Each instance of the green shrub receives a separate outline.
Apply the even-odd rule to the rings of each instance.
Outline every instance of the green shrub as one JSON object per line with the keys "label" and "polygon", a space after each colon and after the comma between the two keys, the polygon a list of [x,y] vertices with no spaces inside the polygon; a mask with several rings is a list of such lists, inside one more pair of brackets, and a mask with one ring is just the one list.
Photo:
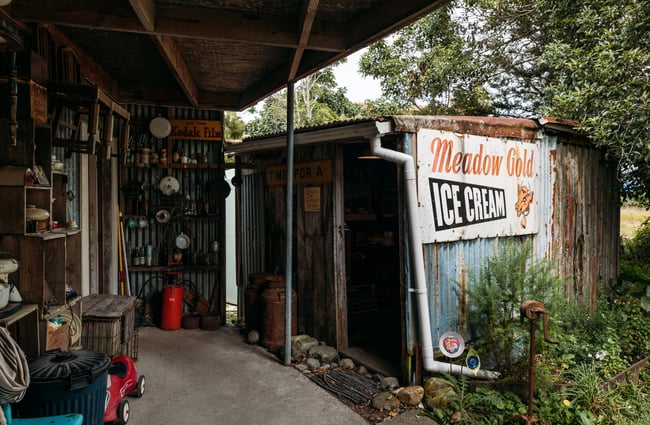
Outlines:
{"label": "green shrub", "polygon": [[[526,352],[528,345],[529,323],[520,319],[520,306],[525,300],[532,299],[543,302],[548,309],[554,303],[558,296],[563,281],[553,275],[551,265],[547,260],[531,261],[532,248],[530,242],[520,243],[511,238],[501,245],[498,250],[479,271],[478,276],[471,276],[472,282],[468,291],[468,323],[473,344],[480,348],[482,360],[486,368],[494,368],[506,376],[522,376],[527,370]],[[538,328],[542,328],[540,319]]]}
{"label": "green shrub", "polygon": [[625,257],[631,261],[647,265],[650,264],[650,219],[646,219],[642,225],[637,230],[632,240],[625,242],[624,247]]}
{"label": "green shrub", "polygon": [[445,379],[451,383],[454,389],[454,395],[446,409],[436,409],[427,415],[442,424],[456,423],[458,424],[489,425],[512,424],[513,412],[526,413],[526,408],[521,399],[511,392],[501,393],[492,389],[479,387],[470,392],[468,376],[457,377],[445,375]]}
{"label": "green shrub", "polygon": [[[469,342],[480,353],[484,368],[498,369],[508,380],[526,381],[528,369],[527,357],[529,321],[519,321],[519,307],[524,300],[534,299],[545,304],[548,315],[551,337],[559,341],[559,345],[545,344],[541,338],[542,320],[538,321],[536,346],[535,389],[534,413],[542,423],[562,425],[576,424],[613,425],[650,424],[650,369],[643,370],[638,384],[621,386],[611,390],[604,389],[605,381],[628,367],[632,363],[650,354],[650,264],[650,225],[645,223],[634,239],[627,244],[622,258],[620,280],[603,285],[595,309],[561,297],[563,281],[553,274],[550,263],[545,260],[532,262],[531,245],[508,239],[474,276],[470,273],[470,285],[467,291]],[[453,414],[460,423],[489,424],[522,423],[512,415],[526,414],[526,402],[508,393],[501,394],[481,388],[471,392],[466,391],[466,377],[455,383],[459,388],[458,397],[446,411],[431,412],[431,416],[441,424],[450,423]]]}

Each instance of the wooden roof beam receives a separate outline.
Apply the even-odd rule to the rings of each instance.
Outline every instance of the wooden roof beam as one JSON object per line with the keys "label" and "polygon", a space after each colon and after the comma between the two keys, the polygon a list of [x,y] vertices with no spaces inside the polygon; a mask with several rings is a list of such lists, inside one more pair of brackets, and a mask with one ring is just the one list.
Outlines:
{"label": "wooden roof beam", "polygon": [[[187,97],[190,104],[196,108],[198,105],[198,91],[189,69],[182,55],[179,51],[175,42],[171,37],[162,35],[155,34],[152,36],[161,55],[169,67],[176,80]],[[155,31],[156,13],[156,7],[155,0],[128,0],[145,30],[151,32]]]}
{"label": "wooden roof beam", "polygon": [[199,106],[198,94],[198,90],[192,76],[189,68],[177,46],[174,40],[170,36],[153,35],[154,39],[158,47],[160,52],[170,69],[176,80],[187,97],[190,104],[195,107]]}
{"label": "wooden roof beam", "polygon": [[[368,44],[385,37],[402,27],[449,3],[449,0],[411,0],[407,2],[397,2],[393,0],[382,0],[363,14],[356,17],[347,22],[346,40],[349,45],[356,45],[361,42]],[[366,38],[368,34],[373,34],[372,38]]]}
{"label": "wooden roof beam", "polygon": [[[145,16],[145,22],[155,19],[153,30],[147,30],[139,18],[94,9],[88,10],[90,2],[83,2],[78,5],[72,0],[62,3],[45,0],[33,0],[28,2],[13,2],[11,12],[12,16],[25,22],[46,23],[58,25],[99,30],[153,34],[184,38],[194,38],[217,41],[249,43],[288,48],[297,48],[300,37],[295,28],[295,19],[272,15],[254,16],[246,13],[220,10],[208,8],[158,4],[155,9],[155,16],[146,15],[144,3],[136,3],[143,0],[132,0]],[[346,50],[347,46],[343,36],[347,30],[341,25],[331,22],[314,20],[306,49],[338,53]]]}
{"label": "wooden roof beam", "polygon": [[315,20],[318,6],[319,0],[307,0],[306,7],[303,8],[302,14],[301,14],[298,45],[295,51],[288,76],[288,81],[293,81],[295,78],[304,52],[309,40],[313,24]]}
{"label": "wooden roof beam", "polygon": [[153,32],[155,28],[156,16],[156,7],[155,0],[129,0],[129,2],[139,19],[144,29],[149,32]]}

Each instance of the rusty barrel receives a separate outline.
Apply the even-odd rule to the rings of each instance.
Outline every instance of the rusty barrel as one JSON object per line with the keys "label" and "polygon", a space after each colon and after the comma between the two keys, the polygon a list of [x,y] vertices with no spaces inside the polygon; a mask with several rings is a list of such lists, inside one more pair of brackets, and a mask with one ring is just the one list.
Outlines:
{"label": "rusty barrel", "polygon": [[[261,345],[273,350],[284,345],[285,323],[285,305],[286,301],[285,276],[272,275],[274,276],[267,276],[267,286],[262,295],[262,302]],[[297,298],[296,291],[292,289],[292,295],[291,304],[292,314],[291,335],[297,335]]]}
{"label": "rusty barrel", "polygon": [[262,307],[262,301],[261,297],[263,292],[267,287],[266,282],[267,273],[250,273],[248,276],[249,282],[244,293],[244,310],[246,329],[248,331],[255,330],[260,331],[260,319]]}

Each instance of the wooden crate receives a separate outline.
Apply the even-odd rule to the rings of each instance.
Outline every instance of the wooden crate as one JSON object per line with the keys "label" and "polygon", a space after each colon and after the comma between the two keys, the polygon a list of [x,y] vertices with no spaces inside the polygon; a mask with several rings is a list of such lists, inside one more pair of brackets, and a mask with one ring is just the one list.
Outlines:
{"label": "wooden crate", "polygon": [[16,341],[24,352],[28,360],[38,358],[40,354],[39,323],[39,307],[35,304],[24,304],[18,311],[6,317],[0,318],[0,326],[4,327],[9,330],[11,335]]}
{"label": "wooden crate", "polygon": [[119,354],[123,355],[127,355],[137,361],[138,355],[138,329],[136,328],[134,332],[131,336],[120,348],[120,352]]}
{"label": "wooden crate", "polygon": [[135,327],[135,313],[136,297],[126,297],[110,295],[90,295],[82,299],[83,305],[82,334],[81,343],[83,348],[101,352],[111,356],[122,355],[122,354],[137,358],[137,331]]}
{"label": "wooden crate", "polygon": [[70,348],[70,324],[66,322],[62,324],[59,328],[54,331],[50,332],[46,330],[47,334],[46,339],[46,346],[45,350],[48,351],[58,349],[62,351],[68,351]]}
{"label": "wooden crate", "polygon": [[119,354],[121,343],[121,324],[119,319],[111,320],[88,320],[84,316],[82,328],[82,338],[81,342],[83,349],[93,350],[104,353],[110,356],[114,356]]}

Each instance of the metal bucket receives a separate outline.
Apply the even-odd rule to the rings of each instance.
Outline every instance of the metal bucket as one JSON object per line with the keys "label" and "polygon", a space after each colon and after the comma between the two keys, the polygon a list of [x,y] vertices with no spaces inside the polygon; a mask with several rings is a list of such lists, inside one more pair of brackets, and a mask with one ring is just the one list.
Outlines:
{"label": "metal bucket", "polygon": [[[285,309],[286,297],[285,280],[283,276],[269,276],[266,278],[268,286],[262,293],[262,313],[261,334],[262,332],[261,344],[272,351],[284,345],[285,323]],[[292,289],[291,308],[292,312],[291,327],[291,335],[297,335],[297,296],[296,291]]]}

